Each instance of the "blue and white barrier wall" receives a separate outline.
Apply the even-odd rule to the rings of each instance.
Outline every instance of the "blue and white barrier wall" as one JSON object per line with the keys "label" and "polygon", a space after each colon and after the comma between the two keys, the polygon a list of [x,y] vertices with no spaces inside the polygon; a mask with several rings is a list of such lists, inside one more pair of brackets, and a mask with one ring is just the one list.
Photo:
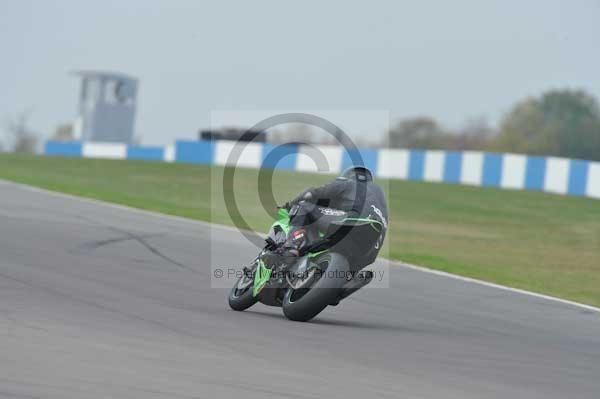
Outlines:
{"label": "blue and white barrier wall", "polygon": [[[510,189],[520,189],[537,190],[554,193],[600,198],[600,162],[561,158],[483,152],[389,149],[359,149],[358,154],[364,165],[368,166],[379,177],[435,182],[442,182]],[[162,147],[134,146],[112,143],[88,143],[47,141],[44,154],[53,155],[100,158],[157,160],[222,165],[228,165],[235,161],[229,159],[236,142],[229,141],[191,141],[179,140],[172,146]],[[356,158],[339,146],[311,145],[286,145],[280,146],[268,143],[247,143],[237,160],[237,165],[241,167],[256,168],[263,166],[310,172],[318,171],[317,164],[327,163],[328,167],[325,172],[338,173],[351,165]]]}
{"label": "blue and white barrier wall", "polygon": [[51,155],[81,157],[96,158],[119,159],[136,159],[162,161],[174,161],[174,146],[144,146],[128,145],[120,143],[103,143],[68,141],[47,141],[44,150],[44,155]]}

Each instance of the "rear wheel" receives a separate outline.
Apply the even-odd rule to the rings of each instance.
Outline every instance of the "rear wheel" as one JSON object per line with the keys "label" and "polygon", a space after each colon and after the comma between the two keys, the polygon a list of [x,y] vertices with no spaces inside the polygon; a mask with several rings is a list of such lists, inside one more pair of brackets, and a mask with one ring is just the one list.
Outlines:
{"label": "rear wheel", "polygon": [[348,262],[344,256],[336,253],[328,253],[318,257],[315,263],[319,266],[319,270],[314,274],[307,273],[307,278],[308,282],[306,284],[298,283],[295,289],[292,285],[288,288],[283,300],[283,310],[284,314],[288,319],[296,321],[307,321],[313,318],[326,308],[329,304],[336,303],[341,290],[345,283],[350,270]]}
{"label": "rear wheel", "polygon": [[238,311],[242,311],[250,307],[256,303],[259,299],[252,295],[253,287],[253,275],[250,273],[244,273],[237,282],[234,286],[230,292],[228,300],[229,304],[232,309]]}

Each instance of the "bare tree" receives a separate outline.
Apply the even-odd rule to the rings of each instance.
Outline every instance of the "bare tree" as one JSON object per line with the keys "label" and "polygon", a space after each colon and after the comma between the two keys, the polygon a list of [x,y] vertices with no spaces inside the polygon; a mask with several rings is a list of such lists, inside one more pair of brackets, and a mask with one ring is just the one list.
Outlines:
{"label": "bare tree", "polygon": [[497,133],[495,129],[491,127],[484,117],[473,118],[466,121],[463,127],[455,131],[445,128],[432,118],[427,116],[404,119],[395,124],[389,132],[388,137],[383,139],[383,144],[391,147],[455,150],[485,150],[489,148],[492,141]]}
{"label": "bare tree", "polygon": [[303,123],[290,123],[285,130],[277,129],[272,129],[268,134],[268,138],[269,142],[278,144],[291,143],[313,143],[315,138],[315,132],[311,126]]}
{"label": "bare tree", "polygon": [[445,149],[450,150],[477,150],[481,151],[488,150],[497,132],[489,123],[485,117],[481,116],[468,119],[458,131],[452,133],[446,141],[446,145]]}
{"label": "bare tree", "polygon": [[393,148],[427,148],[434,149],[443,147],[444,136],[445,132],[435,119],[427,116],[420,116],[401,120],[390,129],[388,137],[389,141],[388,145]]}
{"label": "bare tree", "polygon": [[8,119],[5,125],[5,129],[8,133],[13,144],[12,147],[12,151],[23,153],[35,153],[38,141],[37,135],[27,126],[30,118],[31,112],[30,110],[26,110],[13,117]]}

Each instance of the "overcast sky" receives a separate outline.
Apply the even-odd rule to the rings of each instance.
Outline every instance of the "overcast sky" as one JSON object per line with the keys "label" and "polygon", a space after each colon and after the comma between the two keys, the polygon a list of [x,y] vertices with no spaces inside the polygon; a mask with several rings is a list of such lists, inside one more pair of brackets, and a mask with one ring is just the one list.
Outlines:
{"label": "overcast sky", "polygon": [[[32,109],[31,126],[40,133],[49,135],[59,123],[75,119],[79,81],[67,72],[78,69],[103,69],[131,74],[141,79],[136,129],[146,144],[167,144],[178,138],[194,138],[197,130],[210,124],[211,109],[319,110],[389,110],[394,119],[424,114],[433,116],[450,127],[459,127],[466,119],[485,116],[494,124],[515,101],[548,89],[566,87],[583,88],[600,98],[600,1],[508,1],[362,1],[269,2],[255,1],[168,1],[130,0],[124,1],[0,0],[0,119],[4,119],[25,109]],[[357,131],[378,130],[368,119],[356,122]]]}

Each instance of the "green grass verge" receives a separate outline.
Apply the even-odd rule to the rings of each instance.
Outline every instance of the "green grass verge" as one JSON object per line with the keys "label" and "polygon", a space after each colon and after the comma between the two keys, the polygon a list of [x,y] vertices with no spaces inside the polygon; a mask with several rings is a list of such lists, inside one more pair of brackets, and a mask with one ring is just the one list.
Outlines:
{"label": "green grass verge", "polygon": [[[444,271],[600,306],[600,201],[588,199],[545,194],[537,192],[511,191],[453,185],[390,180],[382,182],[389,194],[391,223],[386,250],[390,257]],[[152,162],[57,158],[2,154],[0,158],[0,178],[73,194],[160,212],[219,223],[232,224],[222,199],[222,168],[198,165]],[[252,228],[265,231],[271,222],[260,204],[257,185],[258,170],[236,170],[235,191],[240,210]],[[321,175],[276,171],[273,178],[276,201],[283,202],[307,186],[323,183],[331,177]]]}

